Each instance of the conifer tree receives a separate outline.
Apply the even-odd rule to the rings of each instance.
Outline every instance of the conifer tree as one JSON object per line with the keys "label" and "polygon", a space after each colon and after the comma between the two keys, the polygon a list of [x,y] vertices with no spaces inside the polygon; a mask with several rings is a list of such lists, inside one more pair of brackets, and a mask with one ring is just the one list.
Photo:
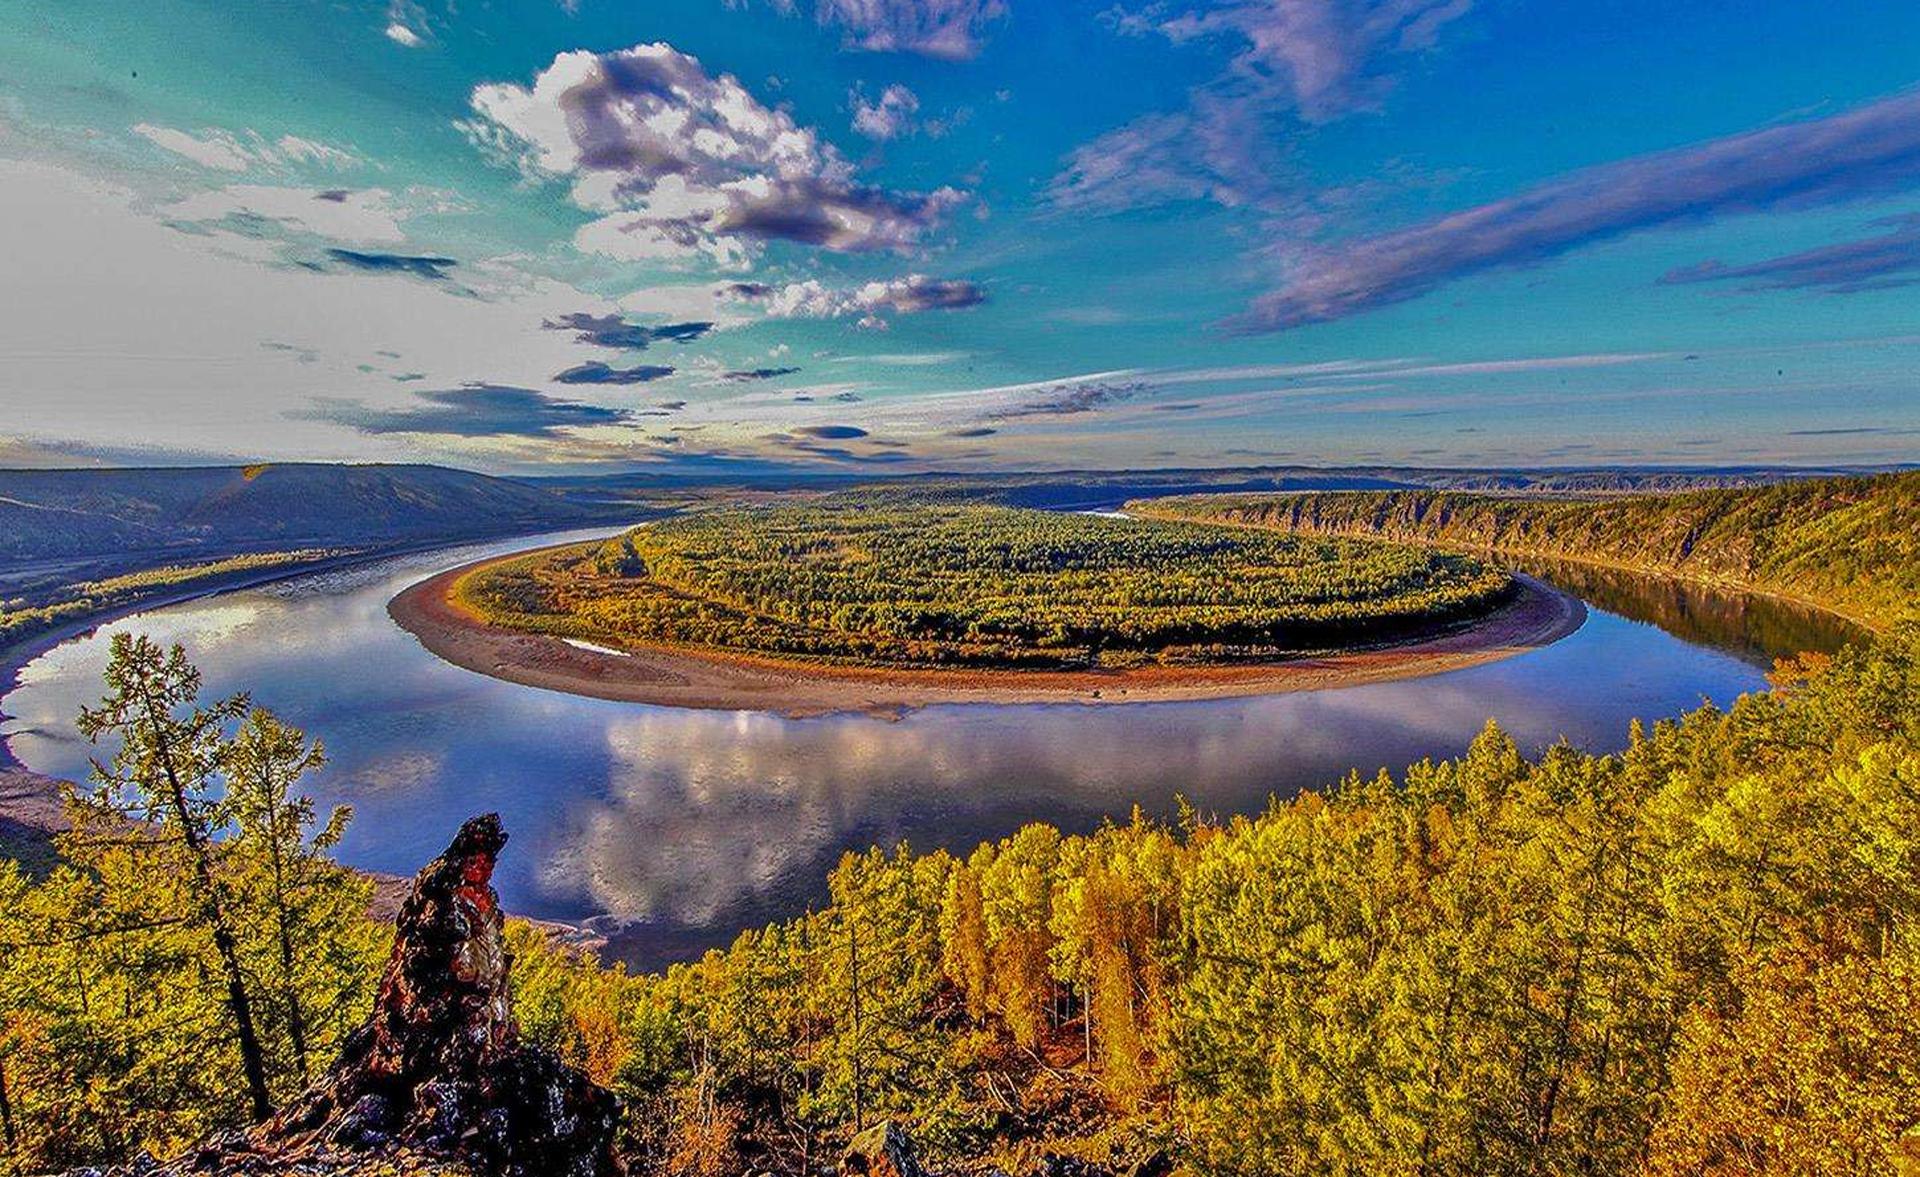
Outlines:
{"label": "conifer tree", "polygon": [[230,809],[216,786],[226,725],[246,712],[247,698],[238,695],[204,707],[198,705],[201,677],[178,645],[165,652],[149,638],[121,633],[113,636],[105,678],[108,689],[99,706],[83,710],[77,726],[91,741],[114,735],[120,744],[110,761],[94,760],[95,791],[78,798],[79,808],[89,812],[95,826],[131,819],[152,824],[159,833],[145,840],[156,870],[178,869],[188,878],[187,895],[213,946],[253,1119],[262,1121],[272,1112],[265,1055],[256,1023],[254,997],[242,966],[232,893],[216,863],[215,835],[229,822]]}

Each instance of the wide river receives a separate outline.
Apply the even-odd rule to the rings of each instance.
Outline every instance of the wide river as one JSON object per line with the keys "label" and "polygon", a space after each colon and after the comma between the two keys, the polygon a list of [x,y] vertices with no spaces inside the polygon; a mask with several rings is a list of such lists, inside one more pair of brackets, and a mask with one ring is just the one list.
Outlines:
{"label": "wide river", "polygon": [[1661,718],[1763,686],[1770,656],[1799,648],[1832,648],[1848,633],[1822,618],[1778,605],[1579,569],[1536,568],[1591,604],[1581,631],[1554,645],[1485,666],[1401,682],[1223,701],[1118,705],[940,706],[891,720],[856,714],[792,720],[767,713],[695,711],[593,700],[500,682],[438,661],[388,618],[386,604],[400,589],[439,570],[489,555],[571,538],[562,534],[413,555],[159,608],[58,646],[24,668],[0,729],[25,765],[52,776],[84,777],[91,752],[72,726],[79,707],[98,698],[109,635],[128,630],[183,644],[204,673],[209,697],[243,690],[324,741],[330,764],[308,786],[321,804],[351,803],[357,815],[339,854],[355,866],[402,874],[416,870],[469,814],[498,810],[514,838],[496,880],[511,910],[602,927],[618,955],[643,967],[692,956],[745,928],[799,912],[824,897],[824,875],[843,852],[879,843],[966,850],[1038,819],[1075,831],[1126,818],[1134,807],[1168,816],[1181,795],[1204,813],[1249,813],[1305,787],[1461,751],[1491,716],[1532,751],[1563,738],[1595,751],[1623,746],[1632,717]]}

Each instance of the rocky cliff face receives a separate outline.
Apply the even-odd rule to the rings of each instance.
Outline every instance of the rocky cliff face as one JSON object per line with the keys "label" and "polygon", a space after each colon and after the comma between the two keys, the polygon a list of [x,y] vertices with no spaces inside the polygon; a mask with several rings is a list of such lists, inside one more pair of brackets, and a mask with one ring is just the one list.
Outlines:
{"label": "rocky cliff face", "polygon": [[468,820],[445,853],[418,873],[398,917],[395,944],[381,981],[371,1019],[353,1033],[329,1074],[274,1119],[247,1133],[219,1138],[166,1168],[165,1173],[324,1174],[472,1172],[490,1177],[617,1177],[622,1171],[613,1148],[619,1113],[615,1098],[545,1050],[521,1043],[510,1010],[508,981],[511,959],[502,936],[503,916],[489,878],[507,837],[496,814]]}

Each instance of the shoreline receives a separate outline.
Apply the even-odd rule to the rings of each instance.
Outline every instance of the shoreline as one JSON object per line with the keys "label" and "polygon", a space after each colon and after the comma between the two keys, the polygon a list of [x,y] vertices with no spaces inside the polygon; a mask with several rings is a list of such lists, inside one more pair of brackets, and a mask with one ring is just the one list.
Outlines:
{"label": "shoreline", "polygon": [[558,636],[497,628],[473,616],[449,597],[454,582],[480,567],[546,549],[532,549],[443,571],[402,591],[387,606],[392,620],[443,661],[505,682],[606,700],[695,709],[769,711],[795,718],[838,713],[889,715],[940,704],[1112,704],[1201,700],[1324,689],[1425,676],[1492,662],[1551,644],[1579,629],[1587,616],[1584,603],[1526,574],[1513,573],[1518,590],[1513,599],[1482,617],[1398,643],[1265,663],[1211,667],[1158,667],[1076,671],[903,669],[841,666],[654,646],[603,652]]}
{"label": "shoreline", "polygon": [[[273,584],[303,576],[339,571],[385,560],[513,538],[513,534],[482,534],[457,538],[354,550],[312,561],[207,578],[98,610],[0,647],[0,720],[7,719],[3,702],[19,684],[19,675],[29,663],[61,644],[125,617],[216,595]],[[0,735],[0,858],[12,858],[33,871],[49,869],[58,860],[53,838],[68,828],[59,795],[66,780],[34,771],[13,755],[9,736]],[[378,921],[391,923],[412,879],[351,868],[375,884],[368,915]],[[605,937],[584,925],[515,915],[545,929],[562,941],[596,953],[605,945]]]}
{"label": "shoreline", "polygon": [[[103,626],[133,615],[222,594],[274,584],[304,576],[342,571],[385,560],[516,538],[510,533],[481,533],[470,536],[346,550],[319,559],[210,577],[165,589],[76,617],[0,647],[0,722],[10,718],[4,710],[5,699],[19,686],[19,674],[32,662],[68,640],[88,635]],[[9,736],[0,735],[0,771],[30,771],[12,753]],[[533,536],[551,533],[551,528],[518,534]]]}
{"label": "shoreline", "polygon": [[1651,580],[1669,581],[1723,594],[1759,597],[1815,612],[1873,633],[1885,633],[1888,626],[1841,610],[1821,601],[1733,578],[1717,577],[1674,569],[1632,565],[1623,561],[1551,550],[1486,544],[1456,543],[1425,536],[1406,536],[1356,529],[1299,530],[1256,523],[1209,519],[1153,510],[1149,505],[1131,511],[1138,518],[1279,533],[1286,535],[1404,544],[1447,553],[1460,553],[1504,560],[1526,560],[1545,564],[1560,563],[1613,571]]}

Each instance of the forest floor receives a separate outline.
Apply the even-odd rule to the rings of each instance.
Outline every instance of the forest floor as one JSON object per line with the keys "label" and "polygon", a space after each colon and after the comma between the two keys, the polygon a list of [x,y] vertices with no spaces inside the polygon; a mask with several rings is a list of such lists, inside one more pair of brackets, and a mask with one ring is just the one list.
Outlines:
{"label": "forest floor", "polygon": [[612,700],[703,709],[774,711],[794,717],[845,712],[887,715],[936,704],[1118,703],[1208,699],[1322,689],[1430,675],[1506,658],[1553,643],[1579,629],[1587,614],[1581,601],[1528,576],[1516,576],[1518,590],[1508,602],[1484,616],[1391,644],[1302,656],[1280,661],[1209,667],[1146,667],[1106,670],[956,670],[855,667],[658,646],[619,649],[492,626],[450,598],[453,583],[491,560],[441,573],[402,592],[388,606],[393,619],[438,657],[472,671],[519,684]]}

